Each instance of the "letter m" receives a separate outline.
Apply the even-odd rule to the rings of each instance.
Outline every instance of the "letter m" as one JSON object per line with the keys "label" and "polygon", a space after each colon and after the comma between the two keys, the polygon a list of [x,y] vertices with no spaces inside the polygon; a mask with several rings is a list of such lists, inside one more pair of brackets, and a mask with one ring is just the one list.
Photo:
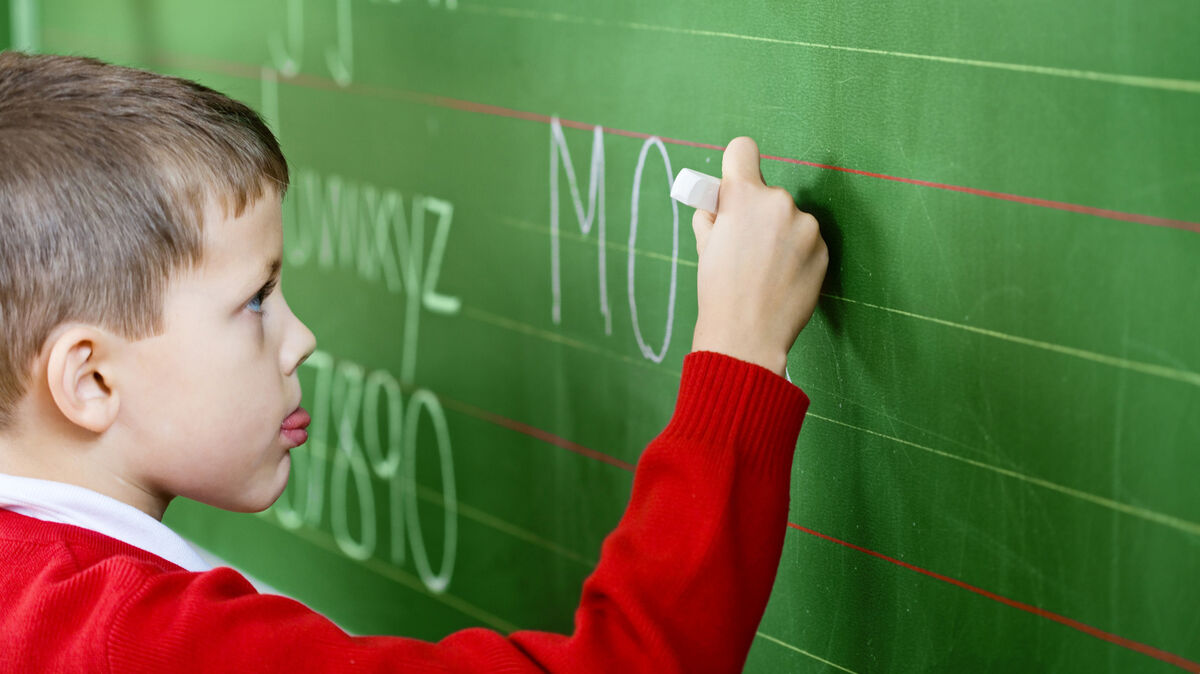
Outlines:
{"label": "letter m", "polygon": [[611,312],[607,296],[604,176],[605,169],[602,126],[594,126],[587,205],[585,213],[574,168],[564,136],[561,121],[555,116],[550,123],[550,204],[552,303],[552,318],[555,324],[561,324],[561,301],[559,176],[559,161],[561,156],[577,221],[583,236],[589,234],[594,224],[598,226],[598,257],[600,310],[605,319],[605,334],[611,334],[612,326]]}

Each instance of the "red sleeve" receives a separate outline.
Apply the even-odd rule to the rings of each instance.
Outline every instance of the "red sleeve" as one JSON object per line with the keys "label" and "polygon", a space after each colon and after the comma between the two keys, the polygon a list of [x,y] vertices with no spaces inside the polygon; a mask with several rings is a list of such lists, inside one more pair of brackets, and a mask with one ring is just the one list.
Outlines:
{"label": "red sleeve", "polygon": [[687,355],[674,417],[640,457],[629,506],[617,529],[606,539],[598,567],[585,583],[572,636],[526,631],[505,636],[483,629],[463,630],[434,643],[396,637],[352,637],[299,603],[282,597],[260,595],[236,572],[222,568],[202,574],[178,573],[155,575],[119,610],[107,648],[112,671],[278,671],[292,674],[311,671],[686,672],[740,672],[773,584],[785,534],[792,455],[808,399],[799,389],[763,368],[712,352]]}

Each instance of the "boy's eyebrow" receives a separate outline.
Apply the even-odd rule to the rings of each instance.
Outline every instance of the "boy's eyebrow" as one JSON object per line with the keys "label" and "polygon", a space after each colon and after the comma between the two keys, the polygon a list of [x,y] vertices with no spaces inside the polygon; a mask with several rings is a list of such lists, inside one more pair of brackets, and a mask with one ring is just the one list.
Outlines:
{"label": "boy's eyebrow", "polygon": [[281,268],[281,258],[274,258],[266,263],[264,270],[265,274],[255,278],[255,290],[264,286],[277,276]]}
{"label": "boy's eyebrow", "polygon": [[274,278],[279,274],[281,267],[281,258],[275,258],[266,264],[267,282]]}

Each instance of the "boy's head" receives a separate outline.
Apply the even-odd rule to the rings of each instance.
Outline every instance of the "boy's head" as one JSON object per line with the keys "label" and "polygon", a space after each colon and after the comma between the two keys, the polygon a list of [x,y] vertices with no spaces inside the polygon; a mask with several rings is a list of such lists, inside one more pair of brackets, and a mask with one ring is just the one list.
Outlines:
{"label": "boy's head", "polygon": [[292,313],[275,285],[282,248],[280,202],[288,181],[287,165],[272,134],[252,110],[214,91],[188,81],[81,58],[0,53],[0,471],[82,484],[159,516],[172,496],[181,495],[234,510],[265,509],[282,491],[290,464],[279,424],[301,401],[296,369],[315,346],[312,334]]}

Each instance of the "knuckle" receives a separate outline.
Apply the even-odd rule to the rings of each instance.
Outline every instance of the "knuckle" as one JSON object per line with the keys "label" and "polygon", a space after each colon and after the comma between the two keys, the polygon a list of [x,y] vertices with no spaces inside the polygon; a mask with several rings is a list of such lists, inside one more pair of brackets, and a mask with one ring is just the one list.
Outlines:
{"label": "knuckle", "polygon": [[796,226],[807,234],[814,235],[819,234],[819,224],[817,220],[812,214],[802,211],[798,211],[795,218]]}
{"label": "knuckle", "polygon": [[815,252],[818,248],[825,248],[825,243],[821,235],[818,221],[812,216],[806,213],[802,213],[795,219],[795,229],[799,238],[804,244],[808,250]]}
{"label": "knuckle", "polygon": [[790,194],[781,188],[771,187],[763,195],[763,208],[764,215],[777,225],[785,226],[790,223],[796,211],[795,204]]}
{"label": "knuckle", "polygon": [[774,208],[786,213],[790,214],[797,209],[790,193],[781,187],[774,186],[767,188],[767,195],[768,203]]}

